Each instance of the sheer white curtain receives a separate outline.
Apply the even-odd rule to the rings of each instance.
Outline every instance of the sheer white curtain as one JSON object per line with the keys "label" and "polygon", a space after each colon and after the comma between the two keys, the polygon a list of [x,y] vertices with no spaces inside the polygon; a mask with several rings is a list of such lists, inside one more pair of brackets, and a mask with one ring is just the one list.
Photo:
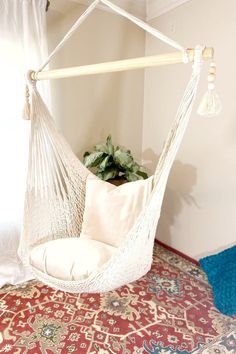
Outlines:
{"label": "sheer white curtain", "polygon": [[1,0],[0,3],[0,286],[9,283],[16,283],[25,280],[31,276],[19,265],[17,254],[21,225],[24,196],[25,177],[26,173],[28,144],[28,132],[30,123],[21,119],[22,109],[24,101],[25,87],[25,72],[30,68],[38,68],[46,57],[47,53],[46,30],[46,15],[45,10],[46,4],[46,0]]}

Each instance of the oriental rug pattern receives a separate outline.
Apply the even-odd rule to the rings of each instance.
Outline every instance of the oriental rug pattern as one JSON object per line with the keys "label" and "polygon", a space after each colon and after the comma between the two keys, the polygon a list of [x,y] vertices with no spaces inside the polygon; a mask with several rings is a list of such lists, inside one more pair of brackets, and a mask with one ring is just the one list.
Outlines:
{"label": "oriental rug pattern", "polygon": [[55,290],[37,281],[33,281],[17,286],[8,286],[0,290],[0,353],[29,354],[75,353],[82,354],[186,354],[190,353],[217,354],[236,354],[236,320],[219,313],[213,305],[211,289],[207,282],[204,274],[197,266],[190,262],[158,245],[155,245],[153,264],[152,268],[146,276],[135,282],[114,291],[102,294],[84,294],[76,295]]}

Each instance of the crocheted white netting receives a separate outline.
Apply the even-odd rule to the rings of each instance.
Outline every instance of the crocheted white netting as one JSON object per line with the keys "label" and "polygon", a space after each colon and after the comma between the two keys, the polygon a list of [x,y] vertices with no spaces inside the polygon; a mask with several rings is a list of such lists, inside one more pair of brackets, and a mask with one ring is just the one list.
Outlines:
{"label": "crocheted white netting", "polygon": [[48,275],[31,266],[30,261],[30,252],[37,245],[60,238],[79,237],[83,220],[85,200],[86,178],[90,173],[73,153],[66,141],[57,130],[55,123],[41,97],[37,89],[35,82],[31,83],[31,110],[30,114],[31,128],[29,155],[28,174],[26,188],[23,230],[19,248],[19,256],[24,264],[31,267],[36,276],[45,283],[59,289],[71,292],[101,292],[108,291],[135,280],[144,275],[151,268],[153,246],[157,224],[159,219],[162,202],[168,176],[188,123],[198,84],[202,59],[202,48],[196,48],[192,74],[184,94],[155,171],[154,186],[149,202],[141,213],[119,248],[112,258],[99,269],[83,281],[64,281]]}

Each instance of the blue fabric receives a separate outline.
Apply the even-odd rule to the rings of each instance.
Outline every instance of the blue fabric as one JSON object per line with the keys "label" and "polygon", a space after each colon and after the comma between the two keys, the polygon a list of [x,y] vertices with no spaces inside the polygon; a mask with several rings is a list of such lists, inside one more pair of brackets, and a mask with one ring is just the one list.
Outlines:
{"label": "blue fabric", "polygon": [[215,255],[210,256],[200,259],[199,263],[207,275],[208,280],[212,287],[215,306],[223,313],[227,315],[236,315],[236,245],[219,253]]}

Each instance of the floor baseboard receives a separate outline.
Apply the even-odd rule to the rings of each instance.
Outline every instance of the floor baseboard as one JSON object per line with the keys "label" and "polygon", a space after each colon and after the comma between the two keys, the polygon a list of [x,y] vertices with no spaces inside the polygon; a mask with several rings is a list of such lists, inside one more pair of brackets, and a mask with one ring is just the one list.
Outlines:
{"label": "floor baseboard", "polygon": [[196,260],[192,258],[187,255],[176,249],[171,247],[172,246],[167,245],[164,243],[156,239],[155,238],[155,242],[168,250],[172,252],[177,254],[178,255],[195,264],[199,266],[199,262]]}

